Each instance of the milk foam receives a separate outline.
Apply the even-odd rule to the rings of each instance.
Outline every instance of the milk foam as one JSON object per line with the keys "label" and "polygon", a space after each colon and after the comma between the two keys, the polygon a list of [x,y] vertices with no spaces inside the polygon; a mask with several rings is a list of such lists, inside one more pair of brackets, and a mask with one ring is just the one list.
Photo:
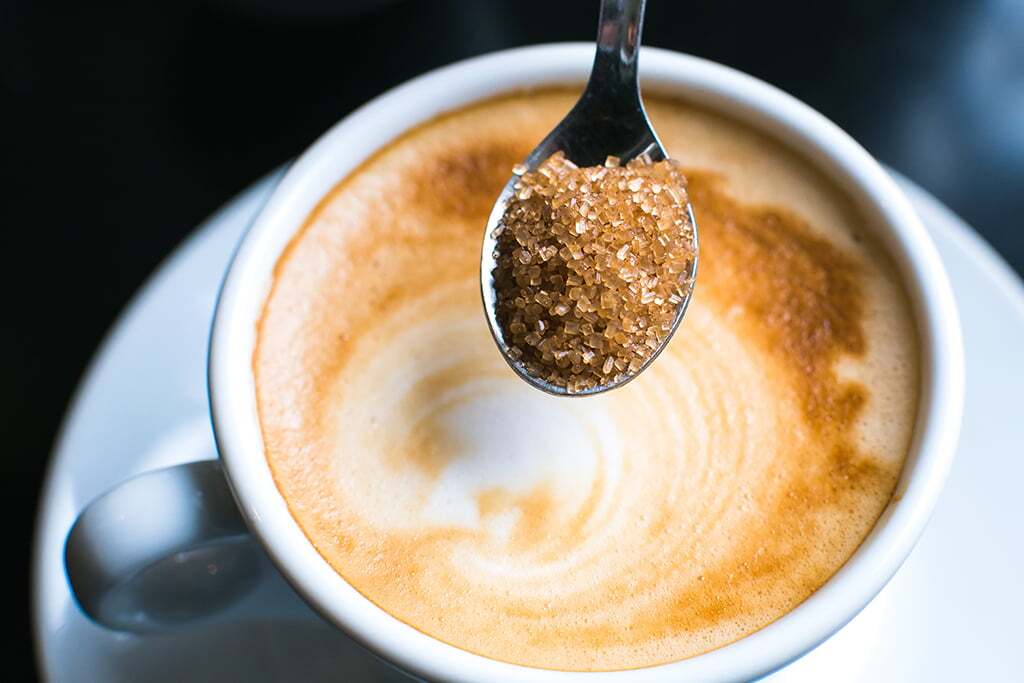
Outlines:
{"label": "milk foam", "polygon": [[916,408],[917,352],[905,294],[856,212],[807,165],[771,140],[701,110],[655,99],[648,108],[669,150],[693,169],[691,190],[703,243],[701,274],[687,318],[668,348],[646,373],[622,389],[591,398],[557,399],[527,387],[504,365],[486,329],[477,282],[478,250],[486,213],[512,166],[571,105],[573,93],[554,91],[497,100],[455,113],[412,132],[366,164],[326,199],[283,257],[260,327],[254,366],[267,459],[294,516],[327,561],[370,600],[423,632],[481,655],[533,666],[579,670],[624,669],[685,658],[734,641],[785,614],[831,576],[858,546],[889,499],[908,446]]}

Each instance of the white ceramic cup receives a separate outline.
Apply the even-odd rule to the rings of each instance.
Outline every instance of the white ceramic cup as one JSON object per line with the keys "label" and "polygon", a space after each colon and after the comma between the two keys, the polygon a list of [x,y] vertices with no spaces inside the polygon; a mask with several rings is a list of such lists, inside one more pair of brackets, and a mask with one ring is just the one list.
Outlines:
{"label": "white ceramic cup", "polygon": [[[639,670],[587,673],[533,669],[492,660],[440,642],[399,621],[358,593],[319,555],[290,514],[265,460],[257,416],[252,361],[256,327],[279,255],[320,199],[365,159],[405,131],[441,113],[517,89],[585,82],[593,57],[592,44],[558,44],[503,51],[439,69],[389,91],[346,117],[303,153],[285,175],[238,248],[224,282],[210,340],[209,383],[214,429],[226,478],[245,523],[289,582],[321,615],[385,660],[421,678],[458,682],[632,682],[678,680],[747,680],[764,675],[807,653],[852,619],[881,589],[905,559],[922,532],[950,469],[961,420],[964,375],[961,334],[952,292],[936,250],[904,195],[876,161],[846,134],[815,111],[772,86],[728,68],[698,58],[644,47],[640,67],[643,88],[707,106],[764,131],[799,151],[852,198],[893,257],[910,294],[923,347],[920,405],[912,446],[894,496],[867,539],[840,571],[802,604],[772,624],[732,644],[689,659]],[[216,540],[234,539],[246,529],[232,514],[222,478],[208,466],[200,470],[169,470],[128,482],[84,511],[69,539],[66,564],[77,598],[89,614],[110,626],[133,628],[114,614],[124,600],[101,604],[115,583],[165,555]],[[155,488],[169,500],[159,517],[139,512]],[[132,507],[131,528],[113,518]]]}

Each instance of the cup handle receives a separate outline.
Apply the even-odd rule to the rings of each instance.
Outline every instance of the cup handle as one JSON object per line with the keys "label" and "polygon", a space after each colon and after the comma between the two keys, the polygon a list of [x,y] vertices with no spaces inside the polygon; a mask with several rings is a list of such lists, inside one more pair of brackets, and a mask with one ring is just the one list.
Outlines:
{"label": "cup handle", "polygon": [[115,630],[142,633],[163,631],[220,611],[256,586],[265,565],[260,551],[239,512],[218,461],[210,460],[180,465],[145,473],[126,481],[91,502],[78,517],[70,530],[65,547],[65,567],[73,593],[84,613],[100,625]]}

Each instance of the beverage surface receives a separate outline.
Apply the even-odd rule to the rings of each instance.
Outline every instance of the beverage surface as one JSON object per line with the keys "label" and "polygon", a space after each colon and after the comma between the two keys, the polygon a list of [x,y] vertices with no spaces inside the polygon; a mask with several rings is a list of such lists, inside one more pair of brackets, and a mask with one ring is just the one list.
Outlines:
{"label": "beverage surface", "polygon": [[410,131],[362,165],[325,197],[281,257],[259,327],[253,363],[266,457],[291,513],[324,558],[358,591],[398,619],[442,641],[494,659],[543,668],[578,670],[631,669],[686,658],[735,641],[786,614],[832,576],[863,541],[891,497],[911,439],[918,402],[919,346],[907,295],[867,224],[844,194],[801,158],[768,137],[712,112],[658,97],[647,97],[649,114],[669,154],[682,163],[701,236],[700,273],[683,326],[651,367],[626,387],[598,396],[568,399],[547,396],[520,381],[498,355],[481,308],[478,267],[483,226],[510,170],[573,105],[577,92],[553,90],[509,96],[461,109]]}

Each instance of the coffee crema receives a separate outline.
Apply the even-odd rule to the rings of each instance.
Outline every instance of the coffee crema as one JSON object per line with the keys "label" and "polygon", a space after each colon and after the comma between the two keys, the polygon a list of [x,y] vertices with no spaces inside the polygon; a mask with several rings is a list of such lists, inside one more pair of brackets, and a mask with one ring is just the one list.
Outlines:
{"label": "coffee crema", "polygon": [[417,127],[367,160],[322,200],[279,260],[258,331],[253,363],[260,421],[268,464],[292,514],[318,551],[345,580],[388,613],[434,638],[493,659],[542,668],[573,670],[625,670],[683,659],[730,643],[785,615],[831,577],[860,545],[892,496],[914,429],[920,354],[907,296],[890,262],[849,200],[808,163],[774,140],[713,112],[667,99],[647,97],[648,112],[668,151],[682,162],[701,235],[701,272],[685,321],[659,360],[628,386],[596,397],[554,398],[529,387],[506,366],[490,338],[480,299],[478,268],[482,229],[511,168],[573,106],[576,91],[551,90],[512,95],[467,107]]}

